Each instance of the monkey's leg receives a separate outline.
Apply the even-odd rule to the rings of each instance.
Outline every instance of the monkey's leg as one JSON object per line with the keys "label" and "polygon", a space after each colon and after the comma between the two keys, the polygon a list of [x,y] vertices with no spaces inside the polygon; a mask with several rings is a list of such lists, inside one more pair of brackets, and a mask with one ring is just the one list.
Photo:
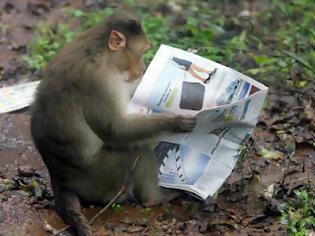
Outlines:
{"label": "monkey's leg", "polygon": [[[99,164],[93,172],[95,174],[93,183],[97,185],[95,188],[99,189],[98,196],[99,202],[108,203],[124,184],[128,186],[124,194],[120,196],[117,202],[122,202],[133,196],[145,205],[152,205],[160,203],[163,201],[168,201],[177,196],[178,192],[164,189],[158,186],[158,179],[159,165],[152,151],[145,145],[135,147],[126,149],[111,149],[103,148],[93,157]],[[138,155],[140,158],[133,172],[130,173],[134,160]]]}
{"label": "monkey's leg", "polygon": [[135,193],[139,198],[142,204],[146,206],[155,205],[160,203],[169,201],[180,195],[179,191],[163,188],[158,185],[158,179],[159,165],[156,160],[156,158],[152,150],[144,146],[140,152],[140,158],[135,174]]}
{"label": "monkey's leg", "polygon": [[81,205],[78,197],[74,194],[68,191],[63,191],[59,189],[54,188],[55,200],[56,210],[61,217],[66,221],[66,223],[73,227],[75,231],[78,236],[91,236],[93,235],[87,220],[81,211]]}

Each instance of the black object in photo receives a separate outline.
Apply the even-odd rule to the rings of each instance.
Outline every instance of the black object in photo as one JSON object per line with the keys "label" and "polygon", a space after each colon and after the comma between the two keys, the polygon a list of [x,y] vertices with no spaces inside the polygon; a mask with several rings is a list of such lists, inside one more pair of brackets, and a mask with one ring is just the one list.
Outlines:
{"label": "black object in photo", "polygon": [[178,57],[174,57],[171,59],[179,65],[184,67],[187,72],[192,64],[192,62],[184,59],[176,58]]}
{"label": "black object in photo", "polygon": [[204,98],[205,88],[202,84],[198,83],[188,82],[183,82],[182,85],[182,90],[180,104],[180,108],[182,109],[195,110],[201,110],[203,105]]}
{"label": "black object in photo", "polygon": [[215,74],[217,72],[217,68],[216,68],[209,74],[208,78],[204,81],[204,84],[208,84],[211,79]]}

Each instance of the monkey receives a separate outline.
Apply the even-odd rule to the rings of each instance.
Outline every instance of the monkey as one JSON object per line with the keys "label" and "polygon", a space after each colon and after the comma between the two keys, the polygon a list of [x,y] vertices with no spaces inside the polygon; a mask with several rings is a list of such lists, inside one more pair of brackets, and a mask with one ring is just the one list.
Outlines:
{"label": "monkey", "polygon": [[127,190],[117,201],[125,201],[132,197],[137,198],[143,205],[150,205],[169,200],[178,194],[158,186],[157,182],[159,167],[153,152],[149,147],[150,140],[158,137],[164,133],[170,133],[191,132],[196,124],[196,118],[173,115],[154,114],[146,115],[129,115],[126,111],[127,104],[136,84],[144,73],[145,67],[143,56],[150,47],[150,43],[138,19],[127,12],[116,12],[101,23],[81,34],[72,41],[64,45],[48,63],[43,72],[43,77],[37,90],[34,103],[32,104],[31,127],[31,132],[34,143],[48,170],[55,201],[56,212],[73,228],[75,233],[80,236],[92,235],[91,229],[81,211],[81,203],[86,202],[105,204],[110,201],[124,183],[124,179],[136,157],[140,157]]}

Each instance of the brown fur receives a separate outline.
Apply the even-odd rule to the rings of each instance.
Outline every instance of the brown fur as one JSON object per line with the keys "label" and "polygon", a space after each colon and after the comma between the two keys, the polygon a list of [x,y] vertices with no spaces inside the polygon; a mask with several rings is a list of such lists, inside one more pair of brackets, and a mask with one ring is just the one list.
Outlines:
{"label": "brown fur", "polygon": [[[132,194],[145,204],[155,203],[168,198],[173,194],[168,194],[157,185],[158,165],[151,150],[147,146],[146,141],[151,138],[164,132],[180,132],[191,131],[196,121],[192,118],[157,116],[129,116],[124,113],[130,96],[129,91],[133,84],[125,81],[132,81],[136,77],[140,76],[144,69],[142,56],[147,45],[147,40],[138,21],[127,14],[117,14],[110,17],[101,24],[93,28],[66,45],[59,52],[49,63],[44,73],[44,78],[40,84],[33,108],[31,124],[31,130],[34,141],[49,171],[54,192],[56,208],[59,214],[74,228],[77,235],[91,235],[91,230],[80,210],[80,201],[106,203],[113,197],[121,186],[128,171],[137,155],[141,156],[130,185],[128,191],[120,200],[125,200],[128,194]],[[108,47],[109,39],[112,35],[113,29],[126,37],[126,46],[113,51]]]}

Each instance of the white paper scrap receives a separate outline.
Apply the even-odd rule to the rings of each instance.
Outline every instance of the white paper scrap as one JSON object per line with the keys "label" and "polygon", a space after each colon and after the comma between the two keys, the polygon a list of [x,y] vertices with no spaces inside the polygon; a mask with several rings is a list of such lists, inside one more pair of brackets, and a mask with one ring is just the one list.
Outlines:
{"label": "white paper scrap", "polygon": [[4,113],[18,110],[24,108],[28,106],[33,102],[35,93],[40,81],[33,81],[35,82],[31,82],[17,85],[8,87],[0,88],[0,113]]}

